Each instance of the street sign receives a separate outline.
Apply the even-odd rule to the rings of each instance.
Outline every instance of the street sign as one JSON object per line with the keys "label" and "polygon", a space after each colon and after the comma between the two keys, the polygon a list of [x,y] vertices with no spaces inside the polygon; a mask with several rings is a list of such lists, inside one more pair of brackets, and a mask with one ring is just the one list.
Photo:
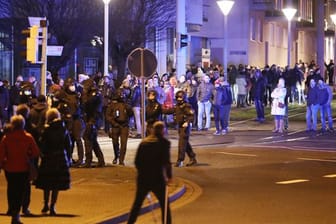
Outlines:
{"label": "street sign", "polygon": [[46,17],[28,17],[29,22],[30,26],[34,26],[35,25],[39,27],[40,27],[40,21],[42,20],[46,20]]}
{"label": "street sign", "polygon": [[138,77],[148,77],[152,76],[155,72],[157,67],[157,61],[156,57],[149,49],[141,48],[137,48],[131,52],[128,56],[127,61],[128,68],[132,74]]}
{"label": "street sign", "polygon": [[63,46],[47,46],[47,48],[46,52],[47,56],[61,56],[61,54],[62,56]]}

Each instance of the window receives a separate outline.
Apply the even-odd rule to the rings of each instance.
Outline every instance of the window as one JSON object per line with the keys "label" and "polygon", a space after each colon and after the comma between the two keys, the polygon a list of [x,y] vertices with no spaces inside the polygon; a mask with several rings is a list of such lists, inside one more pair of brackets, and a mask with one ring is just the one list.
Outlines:
{"label": "window", "polygon": [[255,41],[256,39],[256,35],[255,22],[255,18],[251,17],[250,22],[250,39]]}
{"label": "window", "polygon": [[93,58],[85,57],[84,60],[84,73],[90,75],[91,75],[95,74],[98,70],[98,58]]}

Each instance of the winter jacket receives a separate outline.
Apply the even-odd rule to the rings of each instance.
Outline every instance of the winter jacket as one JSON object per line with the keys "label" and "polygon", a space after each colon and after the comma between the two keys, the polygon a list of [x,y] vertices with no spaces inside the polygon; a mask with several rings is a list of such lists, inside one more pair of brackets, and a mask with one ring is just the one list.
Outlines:
{"label": "winter jacket", "polygon": [[69,134],[63,123],[59,118],[47,124],[42,135],[40,139],[41,149],[41,163],[38,169],[38,175],[37,179],[35,183],[37,188],[47,190],[66,190],[70,188],[70,177],[71,147],[72,149],[71,139]]}
{"label": "winter jacket", "polygon": [[271,114],[274,115],[285,115],[286,110],[286,106],[283,106],[282,109],[279,105],[279,103],[285,105],[285,99],[287,91],[286,88],[278,87],[276,88],[275,88],[271,94],[272,100],[273,98],[272,103]]}
{"label": "winter jacket", "polygon": [[32,135],[27,132],[23,130],[16,130],[10,132],[5,135],[0,143],[0,167],[9,172],[28,172],[29,168],[29,163],[28,165],[28,161],[39,156],[40,151]]}

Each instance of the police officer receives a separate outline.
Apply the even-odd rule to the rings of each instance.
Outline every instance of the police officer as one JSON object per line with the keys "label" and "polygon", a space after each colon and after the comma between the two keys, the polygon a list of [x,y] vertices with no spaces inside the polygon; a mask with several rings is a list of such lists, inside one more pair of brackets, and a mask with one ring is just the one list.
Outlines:
{"label": "police officer", "polygon": [[[107,120],[111,125],[111,133],[112,141],[114,152],[114,158],[112,163],[116,165],[119,159],[119,165],[125,166],[124,160],[126,152],[128,136],[129,136],[129,119],[132,114],[132,109],[130,105],[125,102],[125,93],[123,89],[119,88],[116,92],[115,97],[112,101],[108,107],[105,115]],[[119,137],[120,139],[120,146],[119,143]]]}
{"label": "police officer", "polygon": [[183,167],[183,162],[185,158],[185,154],[186,152],[190,160],[187,166],[192,166],[197,164],[196,155],[193,150],[190,144],[189,140],[191,129],[191,124],[194,118],[194,112],[190,104],[186,102],[186,93],[181,90],[176,93],[175,97],[176,101],[176,105],[170,109],[164,109],[162,113],[174,113],[175,120],[178,127],[179,140],[178,141],[178,158],[175,167]]}
{"label": "police officer", "polygon": [[156,90],[152,89],[153,90],[149,90],[147,94],[148,95],[146,109],[146,124],[147,122],[146,131],[146,135],[148,135],[152,132],[150,131],[155,122],[160,120],[162,112],[161,105],[158,103],[157,98],[157,94]]}
{"label": "police officer", "polygon": [[67,78],[64,83],[65,101],[69,107],[69,112],[71,116],[71,117],[66,124],[66,125],[71,137],[72,143],[71,155],[72,155],[74,147],[74,143],[76,143],[77,147],[78,159],[73,165],[75,168],[83,163],[84,155],[84,148],[82,140],[83,134],[84,125],[83,120],[81,115],[80,100],[80,94],[76,87],[75,79],[71,78]]}
{"label": "police officer", "polygon": [[97,139],[97,127],[96,127],[99,114],[101,110],[102,99],[101,95],[98,90],[95,83],[93,79],[88,79],[83,82],[83,93],[81,97],[84,115],[85,129],[83,137],[84,138],[85,152],[85,163],[79,167],[89,168],[91,167],[92,159],[92,150],[93,150],[98,160],[97,167],[104,167],[105,165],[104,157],[98,142]]}

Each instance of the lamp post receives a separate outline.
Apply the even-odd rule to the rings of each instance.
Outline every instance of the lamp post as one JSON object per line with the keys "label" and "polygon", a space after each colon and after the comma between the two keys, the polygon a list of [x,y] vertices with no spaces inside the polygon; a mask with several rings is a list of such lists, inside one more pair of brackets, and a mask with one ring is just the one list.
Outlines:
{"label": "lamp post", "polygon": [[290,66],[291,60],[290,56],[291,48],[291,21],[295,14],[296,14],[297,10],[293,8],[284,8],[282,10],[288,21],[288,43],[287,60],[287,65]]}
{"label": "lamp post", "polygon": [[217,4],[221,10],[224,16],[224,42],[223,61],[223,69],[224,77],[227,81],[227,39],[228,35],[227,34],[227,16],[229,13],[234,3],[234,1],[226,0],[218,0],[217,3]]}
{"label": "lamp post", "polygon": [[[330,16],[332,21],[334,25],[334,42],[333,40],[334,44],[333,42],[334,46],[333,45],[334,53],[334,64],[336,63],[336,13],[331,15]],[[336,73],[336,69],[334,65],[333,73],[333,78],[335,81]],[[334,84],[335,86],[335,82],[333,82]]]}
{"label": "lamp post", "polygon": [[108,30],[109,24],[109,4],[110,0],[103,0],[104,4],[104,74],[102,75],[108,75],[108,36],[109,28]]}

